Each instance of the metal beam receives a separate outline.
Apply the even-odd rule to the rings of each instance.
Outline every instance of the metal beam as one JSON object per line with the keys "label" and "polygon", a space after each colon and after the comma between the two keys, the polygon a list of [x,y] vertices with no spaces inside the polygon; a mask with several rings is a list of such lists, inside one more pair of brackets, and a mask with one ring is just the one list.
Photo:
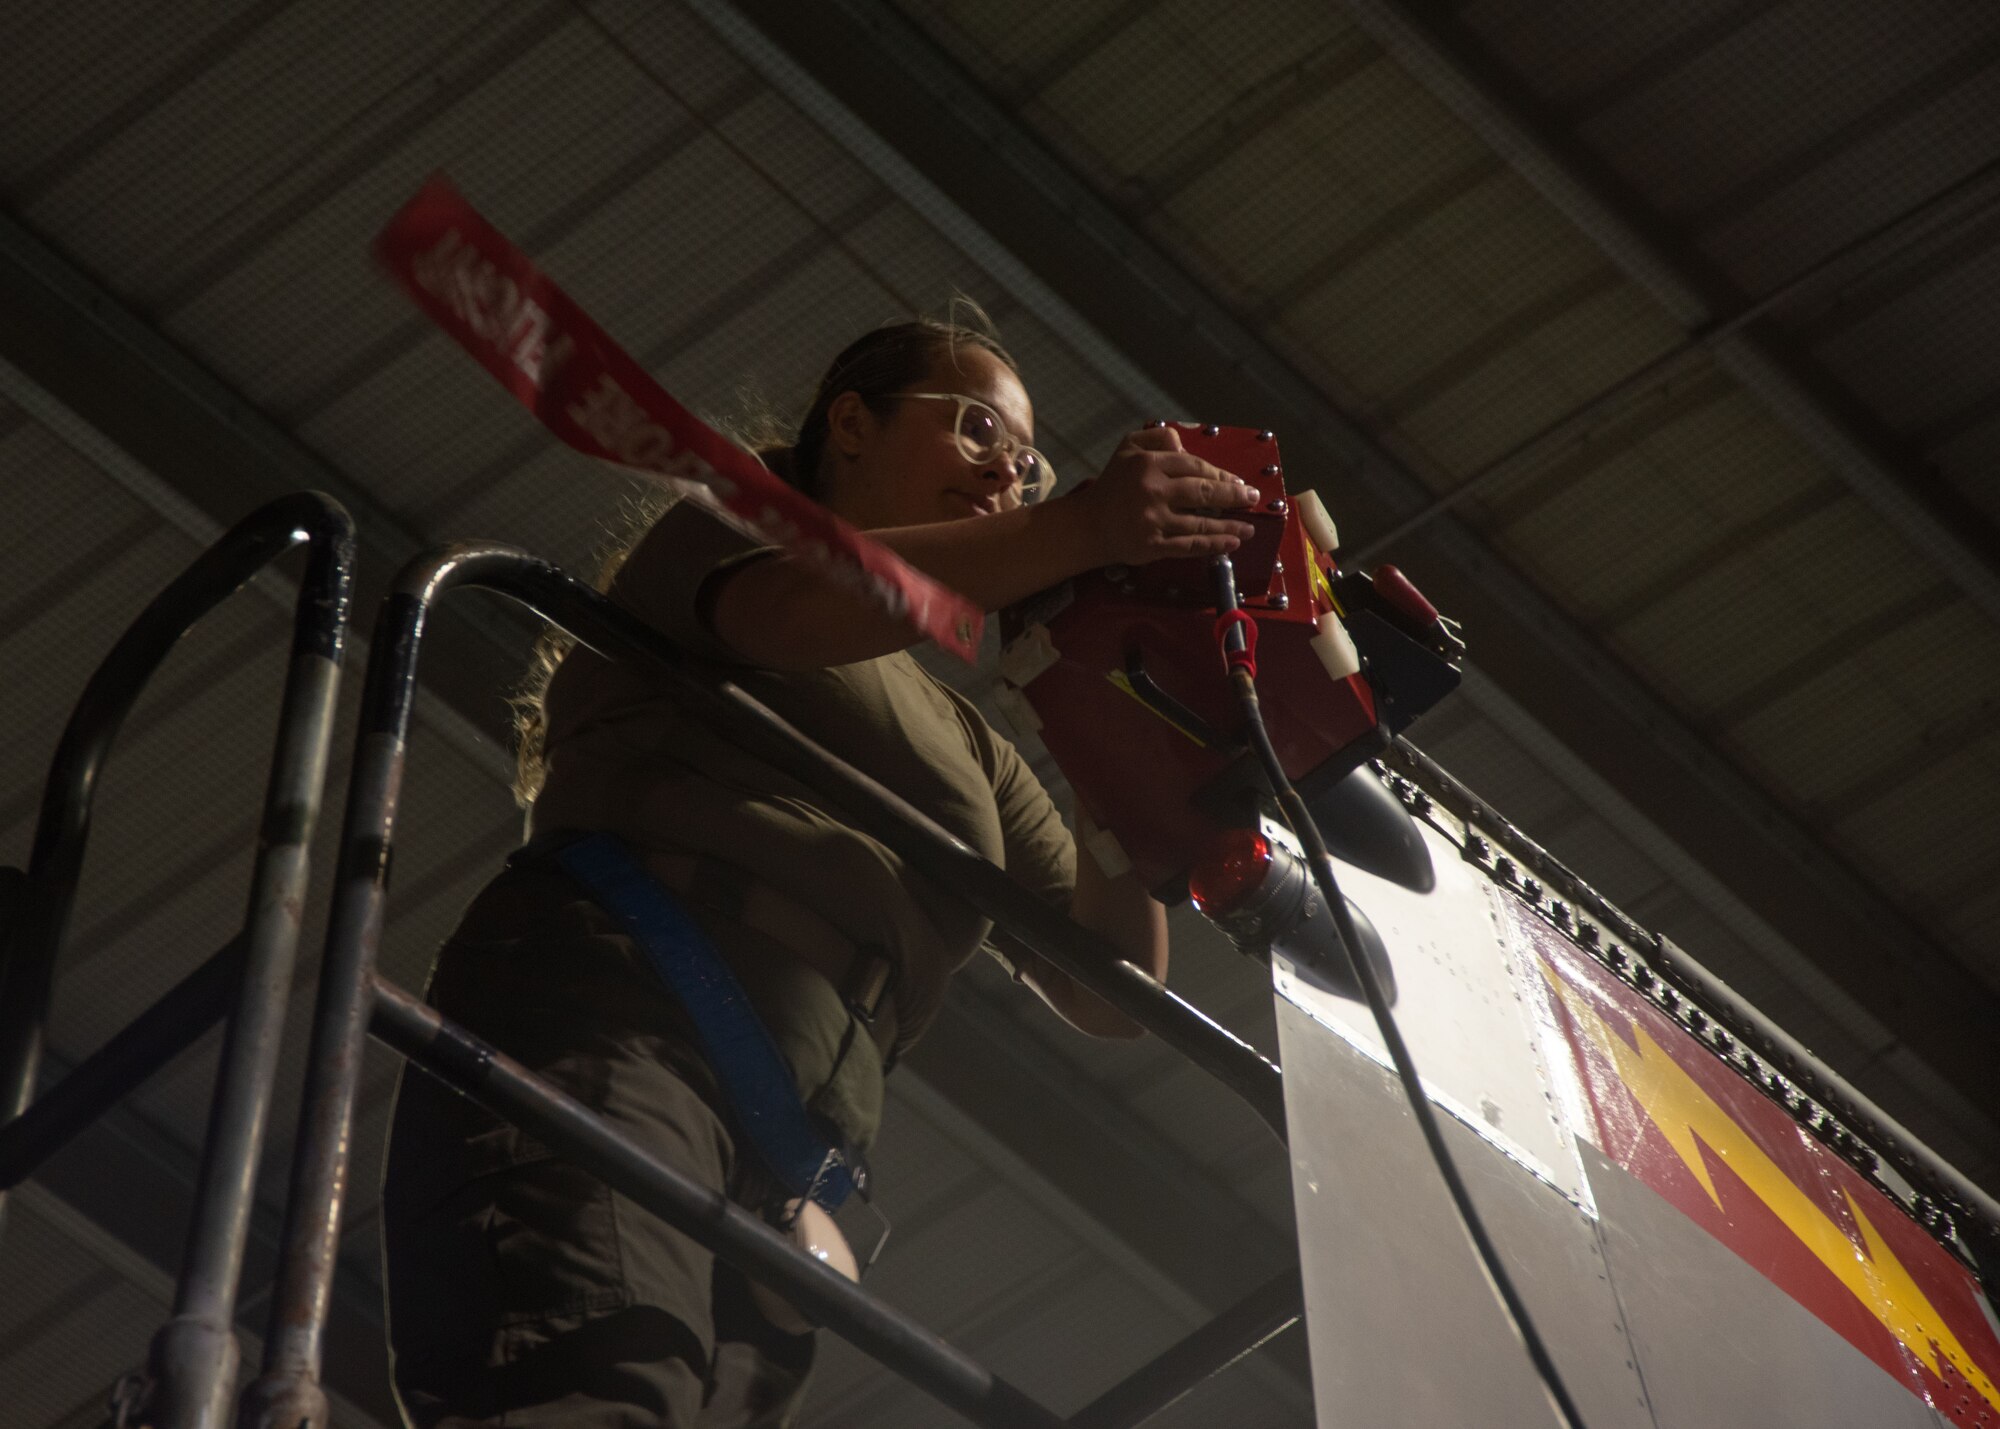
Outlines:
{"label": "metal beam", "polygon": [[[1460,18],[1401,0],[1344,0],[1356,23],[1589,238],[1611,261],[1694,335],[1745,304],[1726,279],[1669,232],[1637,195],[1582,143],[1549,120],[1525,85],[1496,62]],[[1920,486],[1921,465],[1892,436],[1835,395],[1823,374],[1812,371],[1764,330],[1754,327],[1730,333],[1713,344],[1714,359],[1810,447],[1912,548],[1933,562],[1989,617],[2000,622],[2000,567],[1992,550],[1968,540],[1961,514],[1937,509]]]}
{"label": "metal beam", "polygon": [[[1016,294],[1085,355],[1115,354],[1099,367],[1114,382],[1138,360],[1128,394],[1180,394],[1176,415],[1276,427],[1284,437],[1288,470],[1320,488],[1345,529],[1362,540],[1429,502],[1433,493],[993,100],[966,71],[885,0],[840,0],[804,7],[773,0],[688,0],[733,47],[938,225],[1002,279],[1025,275]],[[1977,1106],[2000,1100],[1989,1034],[2000,1000],[1770,799],[1460,521],[1442,516],[1396,552],[1441,607],[1466,614],[1482,671],[1556,743],[1570,748],[1645,814],[1649,837],[1666,836],[1779,931]]]}

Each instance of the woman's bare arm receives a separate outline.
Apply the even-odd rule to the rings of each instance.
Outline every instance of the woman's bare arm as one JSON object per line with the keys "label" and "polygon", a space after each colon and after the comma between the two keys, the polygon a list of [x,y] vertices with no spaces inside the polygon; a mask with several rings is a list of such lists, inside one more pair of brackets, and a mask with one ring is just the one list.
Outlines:
{"label": "woman's bare arm", "polygon": [[[1168,971],[1169,949],[1165,910],[1130,869],[1116,878],[1107,876],[1087,846],[1098,832],[1080,807],[1077,811],[1077,878],[1069,912],[1074,920],[1108,938],[1123,958],[1163,983]],[[1144,1035],[1140,1025],[1045,960],[1021,950],[1022,980],[1071,1025],[1093,1036],[1127,1039]]]}
{"label": "woman's bare arm", "polygon": [[[1169,556],[1206,555],[1235,549],[1252,528],[1221,513],[1255,503],[1255,489],[1180,449],[1176,432],[1151,428],[1126,438],[1102,476],[1051,502],[957,521],[870,531],[912,565],[991,611],[1092,568],[1115,564],[1135,565]],[[782,556],[743,565],[728,575],[713,600],[714,633],[751,664],[776,669],[816,668],[873,658],[913,644],[918,638],[906,623],[806,564]]]}

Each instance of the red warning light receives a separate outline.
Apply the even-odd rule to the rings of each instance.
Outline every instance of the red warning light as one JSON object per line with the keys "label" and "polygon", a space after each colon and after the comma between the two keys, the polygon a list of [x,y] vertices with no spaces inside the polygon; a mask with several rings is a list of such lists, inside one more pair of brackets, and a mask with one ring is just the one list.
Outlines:
{"label": "red warning light", "polygon": [[1218,836],[1190,869],[1188,877],[1190,898],[1197,911],[1211,918],[1226,916],[1235,910],[1262,887],[1273,861],[1271,847],[1266,838],[1254,829],[1232,829]]}
{"label": "red warning light", "polygon": [[1381,565],[1373,572],[1372,582],[1377,593],[1385,600],[1412,621],[1419,629],[1428,630],[1438,622],[1439,612],[1394,565]]}

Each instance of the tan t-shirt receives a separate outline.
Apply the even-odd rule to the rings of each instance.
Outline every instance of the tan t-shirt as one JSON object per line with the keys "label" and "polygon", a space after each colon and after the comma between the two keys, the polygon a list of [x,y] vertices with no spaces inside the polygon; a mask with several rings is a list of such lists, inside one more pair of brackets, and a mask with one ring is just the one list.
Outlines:
{"label": "tan t-shirt", "polygon": [[[536,828],[605,828],[639,849],[695,853],[731,864],[815,910],[859,944],[883,948],[898,966],[896,1044],[906,1047],[935,1016],[947,977],[979,950],[991,926],[875,839],[845,824],[816,792],[680,712],[658,674],[637,662],[618,664],[579,648],[559,668],[547,695],[547,779],[532,816]],[[924,670],[907,652],[801,673],[746,667],[708,628],[702,606],[705,582],[746,561],[770,555],[692,501],[671,507],[633,551],[611,586],[611,597],[836,755],[885,785],[1050,902],[1066,908],[1075,877],[1074,842],[1045,790],[1013,746],[994,731],[968,701]]]}

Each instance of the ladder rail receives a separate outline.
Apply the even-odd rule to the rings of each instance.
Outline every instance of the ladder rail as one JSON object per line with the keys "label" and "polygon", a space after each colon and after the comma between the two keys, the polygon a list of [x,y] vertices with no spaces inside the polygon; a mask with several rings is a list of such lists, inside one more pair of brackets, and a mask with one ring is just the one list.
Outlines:
{"label": "ladder rail", "polygon": [[[833,798],[848,817],[1235,1090],[1283,1142],[1284,1106],[1279,1070],[1260,1053],[1128,963],[1104,939],[1073,922],[879,783],[815,745],[733,684],[704,682],[666,638],[558,568],[511,547],[469,542],[420,555],[403,568],[374,625],[320,980],[281,1254],[261,1374],[244,1393],[243,1429],[325,1425],[328,1404],[319,1380],[363,1055],[371,1030],[451,1083],[562,1147],[682,1231],[712,1246],[758,1280],[820,1314],[824,1324],[980,1424],[1002,1429],[1062,1422],[857,1286],[832,1289],[824,1266],[775,1242],[730,1239],[736,1219],[691,1181],[675,1189],[676,1174],[567,1099],[381,981],[375,969],[422,642],[434,604],[456,587],[479,586],[506,595],[611,659],[645,659],[663,674],[690,713]],[[1269,1305],[1226,1322],[1242,1347],[1214,1357],[1218,1369],[1273,1334]],[[1132,1423],[1163,1404],[1138,1394],[1129,1412],[1102,1421]]]}
{"label": "ladder rail", "polygon": [[[166,1024],[156,1005],[87,1063],[92,1075],[30,1123],[54,983],[84,861],[99,779],[124,720],[168,654],[187,632],[279,557],[303,543],[309,552],[295,608],[287,670],[240,950],[234,1000],[209,1115],[192,1218],[172,1318],[153,1341],[154,1409],[162,1426],[221,1426],[239,1354],[233,1330],[234,1307],[309,876],[309,846],[325,779],[355,565],[354,523],[334,499],[306,491],[260,507],[220,537],[140,613],[93,674],[66,725],[46,781],[31,857],[0,952],[0,1127],[14,1133],[16,1152],[50,1151],[192,1040],[196,1028]],[[176,990],[184,1002],[215,998],[217,976],[205,967]]]}

